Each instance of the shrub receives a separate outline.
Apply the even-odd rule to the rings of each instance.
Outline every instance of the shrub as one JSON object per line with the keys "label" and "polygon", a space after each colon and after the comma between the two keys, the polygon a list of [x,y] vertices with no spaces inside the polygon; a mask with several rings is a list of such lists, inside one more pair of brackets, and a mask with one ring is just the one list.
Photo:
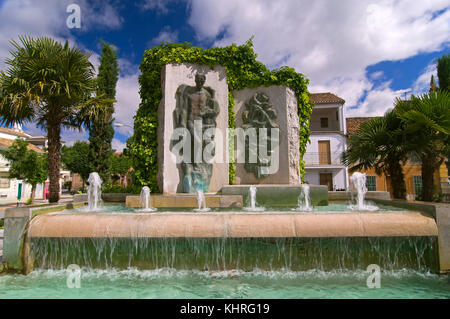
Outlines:
{"label": "shrub", "polygon": [[127,187],[115,186],[109,185],[111,184],[107,184],[102,187],[102,193],[128,193],[139,194],[141,190],[141,187],[139,186],[132,185]]}
{"label": "shrub", "polygon": [[[235,127],[233,90],[239,90],[249,87],[280,85],[288,86],[295,92],[298,102],[298,110],[300,129],[300,153],[302,158],[305,152],[310,133],[309,126],[309,121],[312,110],[312,105],[309,100],[309,93],[307,89],[308,80],[302,74],[298,73],[292,68],[286,66],[270,71],[260,62],[256,60],[257,55],[253,50],[252,39],[240,46],[234,44],[230,46],[203,50],[188,44],[171,44],[165,43],[145,51],[140,69],[141,74],[139,79],[141,102],[134,119],[134,134],[127,142],[128,153],[132,160],[134,182],[141,186],[148,185],[152,192],[158,192],[156,176],[158,170],[157,163],[157,109],[162,97],[161,82],[161,71],[163,66],[170,63],[194,63],[211,66],[220,65],[226,67],[229,92],[228,119],[230,129]],[[234,165],[230,163],[230,173],[229,180],[232,185],[234,181]],[[305,174],[304,162],[300,161],[300,169],[302,180]]]}

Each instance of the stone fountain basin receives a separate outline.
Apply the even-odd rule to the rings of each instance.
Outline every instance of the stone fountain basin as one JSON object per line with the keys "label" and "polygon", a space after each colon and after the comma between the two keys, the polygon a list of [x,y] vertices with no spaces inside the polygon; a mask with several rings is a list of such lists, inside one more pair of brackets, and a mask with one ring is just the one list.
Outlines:
{"label": "stone fountain basin", "polygon": [[438,236],[437,224],[432,216],[422,212],[385,211],[387,212],[361,213],[357,212],[333,213],[326,214],[322,213],[275,212],[265,213],[239,212],[201,213],[180,212],[132,213],[52,213],[35,217],[31,222],[28,231],[29,238],[169,238],[213,238],[218,237],[233,238],[268,237],[266,238],[295,237],[378,237]]}

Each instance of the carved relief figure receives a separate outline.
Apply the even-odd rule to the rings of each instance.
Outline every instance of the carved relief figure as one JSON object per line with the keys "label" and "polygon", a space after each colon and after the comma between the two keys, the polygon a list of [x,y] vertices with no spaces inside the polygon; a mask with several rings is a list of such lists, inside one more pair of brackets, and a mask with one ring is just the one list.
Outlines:
{"label": "carved relief figure", "polygon": [[[183,192],[188,193],[193,193],[198,190],[209,191],[210,180],[212,175],[212,163],[205,162],[203,158],[196,162],[195,153],[197,152],[203,154],[203,150],[206,145],[214,142],[214,133],[209,140],[203,140],[203,134],[208,129],[215,129],[217,124],[216,119],[219,113],[219,105],[215,97],[215,92],[212,88],[204,86],[206,79],[204,74],[196,73],[195,78],[196,86],[180,85],[177,90],[176,97],[177,101],[175,113],[175,128],[186,128],[190,134],[191,142],[191,156],[190,161],[182,162],[182,168],[184,173],[183,184]],[[195,133],[195,128],[201,126],[201,132]],[[201,146],[201,150],[194,149],[195,145]],[[212,155],[214,155],[215,147],[214,145]]]}
{"label": "carved relief figure", "polygon": [[[251,138],[246,140],[246,161],[244,166],[246,171],[254,174],[256,178],[263,178],[268,176],[271,163],[270,157],[273,151],[272,148],[271,128],[278,128],[278,124],[275,122],[277,115],[276,111],[272,107],[269,97],[264,93],[259,92],[253,95],[246,103],[246,111],[243,112],[243,123],[242,127],[245,131],[249,128],[255,128],[256,130],[257,138],[252,140]],[[262,145],[267,146],[267,154],[261,155],[260,149]],[[267,129],[267,135],[261,136],[262,132],[261,128]],[[252,157],[257,159],[255,164],[248,161]]]}

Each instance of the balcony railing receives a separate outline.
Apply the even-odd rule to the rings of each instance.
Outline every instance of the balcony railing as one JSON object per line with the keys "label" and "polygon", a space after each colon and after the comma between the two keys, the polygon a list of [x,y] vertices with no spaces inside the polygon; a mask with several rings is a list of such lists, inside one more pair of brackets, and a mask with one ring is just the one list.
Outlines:
{"label": "balcony railing", "polygon": [[333,165],[344,166],[341,162],[341,160],[342,152],[308,152],[304,154],[303,160],[305,161],[305,165],[308,166],[326,166]]}

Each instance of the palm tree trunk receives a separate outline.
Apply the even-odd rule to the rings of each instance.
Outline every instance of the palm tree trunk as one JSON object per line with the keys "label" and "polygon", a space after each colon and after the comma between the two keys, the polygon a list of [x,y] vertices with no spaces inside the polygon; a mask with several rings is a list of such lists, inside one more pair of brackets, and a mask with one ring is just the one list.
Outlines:
{"label": "palm tree trunk", "polygon": [[31,201],[30,201],[32,205],[34,202],[36,190],[36,184],[32,184],[31,195],[31,199],[30,197]]}
{"label": "palm tree trunk", "polygon": [[60,186],[59,182],[60,178],[60,171],[61,149],[60,135],[61,127],[60,123],[47,123],[48,141],[48,158],[49,178],[50,182],[49,189],[49,202],[52,203],[59,201]]}
{"label": "palm tree trunk", "polygon": [[436,162],[436,156],[432,153],[427,153],[422,159],[422,168],[421,172],[422,178],[422,192],[421,196],[423,201],[433,201],[434,189],[434,175]]}
{"label": "palm tree trunk", "polygon": [[402,167],[399,161],[393,160],[394,161],[390,162],[387,168],[388,173],[391,178],[391,180],[393,191],[393,197],[396,199],[406,199],[406,185],[404,180],[404,176],[403,172]]}

